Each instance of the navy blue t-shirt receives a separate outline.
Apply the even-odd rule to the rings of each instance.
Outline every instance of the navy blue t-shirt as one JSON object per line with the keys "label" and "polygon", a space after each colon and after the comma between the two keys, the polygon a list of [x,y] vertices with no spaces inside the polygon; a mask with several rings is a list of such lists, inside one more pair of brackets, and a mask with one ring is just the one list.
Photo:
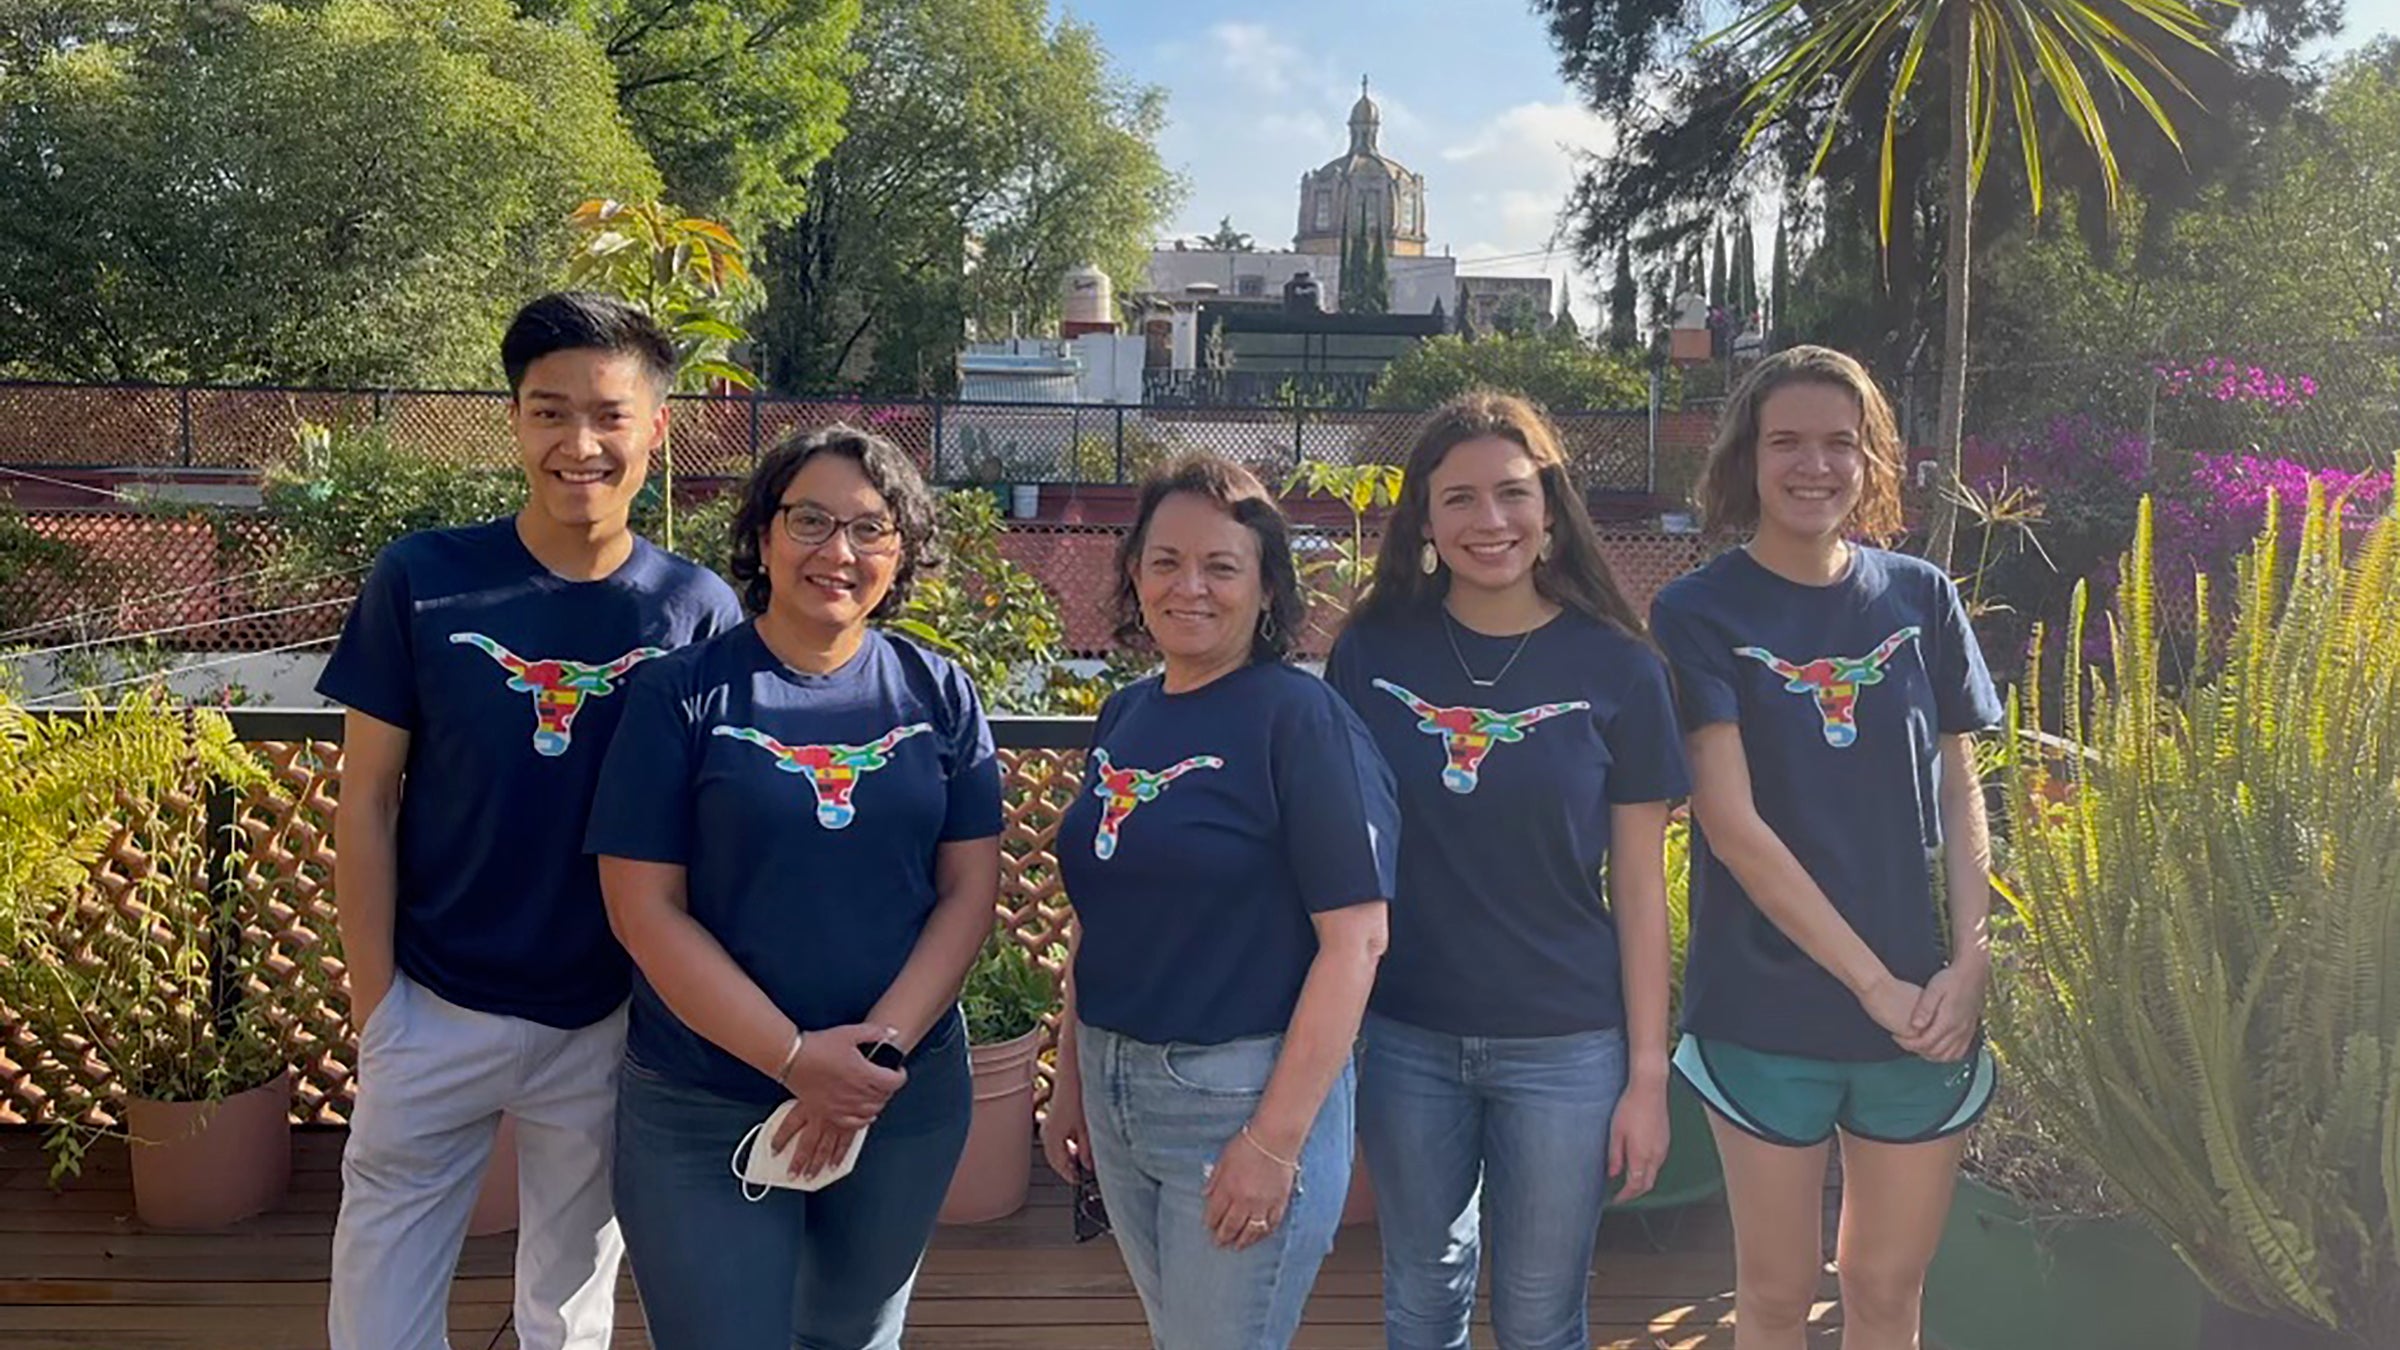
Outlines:
{"label": "navy blue t-shirt", "polygon": [[636,539],[629,559],[603,580],[571,581],[552,574],[524,547],[513,519],[410,535],[385,548],[362,589],[316,688],[323,696],[410,733],[398,827],[395,957],[398,970],[444,999],[477,1010],[574,1029],[613,1012],[626,999],[630,964],[609,930],[593,864],[581,851],[582,834],[601,760],[621,712],[628,673],[651,659],[740,622],[741,610],[729,586],[714,573]]}
{"label": "navy blue t-shirt", "polygon": [[[1571,609],[1521,638],[1479,635],[1437,611],[1347,629],[1330,654],[1326,676],[1359,713],[1396,775],[1403,825],[1390,945],[1371,1004],[1380,1015],[1454,1036],[1553,1036],[1620,1026],[1624,1020],[1617,933],[1600,884],[1611,841],[1612,805],[1676,799],[1689,788],[1664,662],[1640,640]],[[1475,686],[1461,668],[1461,658],[1481,679],[1506,670],[1489,688]]]}
{"label": "navy blue t-shirt", "polygon": [[1156,675],[1117,692],[1101,709],[1079,796],[1062,817],[1055,848],[1081,931],[1076,968],[1078,1016],[1092,1025],[1149,1043],[1213,1044],[1285,1030],[1317,948],[1311,914],[1391,897],[1399,826],[1391,775],[1354,713],[1318,677],[1281,663],[1259,661],[1185,693],[1168,694]]}
{"label": "navy blue t-shirt", "polygon": [[[1955,586],[1940,569],[1913,557],[1861,547],[1844,579],[1822,587],[1791,582],[1736,548],[1671,584],[1655,600],[1652,628],[1673,666],[1686,728],[1734,721],[1740,729],[1757,812],[1895,977],[1922,984],[1945,962],[1934,900],[1933,855],[1941,844],[1939,737],[1995,727],[2003,712]],[[1897,1058],[1902,1052],[1831,973],[1816,964],[1759,911],[1695,826],[1692,934],[1685,986],[1685,1030],[1767,1052],[1856,1061]]]}
{"label": "navy blue t-shirt", "polygon": [[[973,683],[948,660],[876,629],[841,669],[822,675],[795,671],[774,657],[752,623],[652,664],[635,681],[595,799],[585,845],[594,854],[685,867],[688,910],[779,1009],[805,1030],[857,1023],[904,968],[937,902],[936,857],[941,843],[994,837],[1002,828],[1000,768]],[[741,1100],[772,1104],[789,1095],[770,1079],[686,1026],[637,972],[629,1030],[631,1057],[671,1080]]]}

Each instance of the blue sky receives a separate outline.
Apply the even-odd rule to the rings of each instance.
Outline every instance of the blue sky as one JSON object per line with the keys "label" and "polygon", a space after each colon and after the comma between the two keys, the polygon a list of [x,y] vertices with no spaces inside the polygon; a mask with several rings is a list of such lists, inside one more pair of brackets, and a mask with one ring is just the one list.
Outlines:
{"label": "blue sky", "polygon": [[[1382,149],[1426,178],[1429,252],[1448,250],[1472,273],[1567,277],[1571,266],[1564,250],[1544,255],[1572,174],[1574,149],[1604,151],[1611,141],[1608,123],[1585,110],[1561,78],[1544,27],[1522,0],[1223,0],[1203,7],[1150,0],[1055,0],[1055,8],[1095,26],[1121,71],[1168,91],[1169,124],[1160,141],[1165,160],[1188,179],[1189,193],[1168,237],[1211,231],[1223,215],[1267,248],[1290,248],[1300,175],[1346,149],[1345,118],[1365,74],[1384,113]],[[2344,45],[2400,29],[2400,0],[2350,0]],[[1598,295],[1591,278],[1576,274],[1571,283],[1580,317],[1593,318]]]}

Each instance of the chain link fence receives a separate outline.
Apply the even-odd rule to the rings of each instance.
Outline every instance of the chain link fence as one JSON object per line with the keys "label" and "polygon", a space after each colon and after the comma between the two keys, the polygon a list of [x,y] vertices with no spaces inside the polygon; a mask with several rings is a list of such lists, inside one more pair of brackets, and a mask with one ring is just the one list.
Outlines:
{"label": "chain link fence", "polygon": [[[899,444],[938,483],[1121,485],[1136,482],[1147,469],[1189,451],[1215,450],[1278,482],[1303,460],[1342,464],[1395,462],[1404,456],[1418,412],[1241,405],[1185,406],[899,401],[783,397],[763,395],[678,395],[673,401],[671,449],[679,476],[738,477],[783,435],[844,422],[876,432]],[[35,469],[265,470],[296,455],[296,432],[305,424],[382,426],[398,446],[463,467],[505,465],[512,459],[504,394],[488,391],[374,390],[120,386],[0,382],[0,466]],[[1648,494],[1658,485],[1660,459],[1706,434],[1646,409],[1555,412],[1554,416],[1578,476],[1589,491]]]}

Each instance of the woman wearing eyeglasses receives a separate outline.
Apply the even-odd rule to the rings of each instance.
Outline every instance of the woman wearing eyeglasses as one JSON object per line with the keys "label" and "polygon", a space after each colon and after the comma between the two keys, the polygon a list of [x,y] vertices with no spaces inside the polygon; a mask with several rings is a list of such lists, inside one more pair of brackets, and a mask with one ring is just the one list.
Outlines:
{"label": "woman wearing eyeglasses", "polygon": [[[993,921],[1001,825],[999,769],[975,689],[952,664],[872,625],[904,602],[914,574],[934,562],[934,501],[909,460],[885,439],[840,426],[777,445],[749,476],[733,526],[733,572],[753,622],[642,666],[603,768],[588,835],[613,927],[638,967],[618,1117],[615,1200],[653,1343],[663,1350],[885,1350],[897,1346],[913,1277],[964,1142],[972,1103],[957,992]],[[847,1157],[860,1130],[868,1133],[847,1176],[815,1190],[746,1186],[734,1168],[766,1150],[777,1178],[808,1177]],[[746,1138],[785,1102],[795,1103],[776,1129]]]}

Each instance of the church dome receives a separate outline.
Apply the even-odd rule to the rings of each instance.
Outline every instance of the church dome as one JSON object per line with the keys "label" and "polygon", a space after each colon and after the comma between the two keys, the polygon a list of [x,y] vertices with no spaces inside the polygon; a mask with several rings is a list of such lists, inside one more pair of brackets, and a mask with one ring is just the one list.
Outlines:
{"label": "church dome", "polygon": [[1349,145],[1345,152],[1303,175],[1295,245],[1300,252],[1338,253],[1343,238],[1363,219],[1384,238],[1386,248],[1396,256],[1422,255],[1425,238],[1424,179],[1380,150],[1381,111],[1362,76],[1360,93],[1348,116]]}

